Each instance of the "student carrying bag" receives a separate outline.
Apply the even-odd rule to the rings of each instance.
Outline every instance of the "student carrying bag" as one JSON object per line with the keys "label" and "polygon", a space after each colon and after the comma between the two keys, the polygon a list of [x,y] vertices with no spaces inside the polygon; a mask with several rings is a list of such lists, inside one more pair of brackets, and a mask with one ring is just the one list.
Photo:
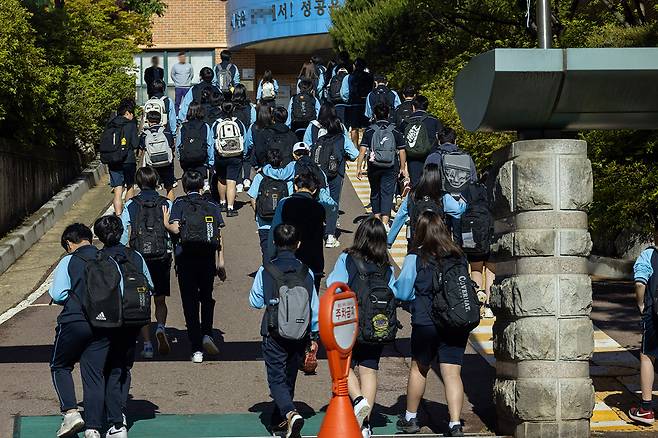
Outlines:
{"label": "student carrying bag", "polygon": [[370,145],[370,155],[369,162],[378,167],[387,168],[393,167],[397,153],[397,147],[394,132],[395,126],[390,124],[385,127],[380,127],[377,123],[371,126],[373,133]]}
{"label": "student carrying bag", "polygon": [[166,203],[166,198],[160,197],[155,200],[143,200],[139,196],[131,199],[137,206],[137,211],[135,223],[131,226],[130,243],[130,247],[137,251],[147,260],[162,260],[168,256],[168,233],[163,224],[163,213],[162,208]]}
{"label": "student carrying bag", "polygon": [[432,321],[440,328],[446,330],[471,331],[480,324],[480,303],[477,296],[475,283],[471,280],[468,270],[468,264],[465,257],[450,256],[442,259],[440,264],[432,262],[434,271],[433,276],[433,296],[431,312]]}
{"label": "student carrying bag", "polygon": [[329,179],[337,176],[339,171],[341,157],[337,151],[338,147],[338,144],[342,138],[341,134],[330,136],[326,135],[319,138],[312,149],[312,156],[313,160],[321,169]]}
{"label": "student carrying bag", "polygon": [[284,198],[289,196],[288,185],[286,181],[274,179],[268,176],[264,176],[259,186],[259,190],[256,200],[256,214],[261,218],[268,221],[273,220],[278,203]]}
{"label": "student carrying bag", "polygon": [[153,167],[165,167],[173,163],[173,153],[168,140],[165,134],[165,126],[158,126],[157,129],[146,129],[144,142],[145,148],[145,165]]}
{"label": "student carrying bag", "polygon": [[215,219],[214,212],[212,206],[209,202],[202,199],[192,199],[187,197],[185,201],[187,208],[183,208],[183,212],[180,224],[180,234],[181,244],[188,247],[218,249],[220,245],[220,225]]}
{"label": "student carrying bag", "polygon": [[[128,257],[116,255],[113,257],[119,266],[123,279],[123,289],[122,314],[123,326],[130,327],[142,327],[151,323],[151,289],[145,274],[132,263]],[[129,248],[125,248],[128,254],[132,253],[132,258],[139,258],[135,251]]]}
{"label": "student carrying bag", "polygon": [[225,158],[242,156],[244,151],[244,139],[236,118],[234,116],[233,118],[223,119],[216,122],[214,126],[215,142],[215,147],[220,157]]}
{"label": "student carrying bag", "polygon": [[82,310],[91,326],[95,328],[117,328],[123,326],[123,299],[120,285],[122,277],[118,264],[111,258],[101,251],[97,251],[94,257],[85,257],[74,251],[73,256],[82,259],[85,263],[84,277],[85,281],[85,288],[82,296],[78,297],[70,291],[70,296],[79,300]]}
{"label": "student carrying bag", "polygon": [[270,333],[284,339],[297,341],[305,339],[310,332],[311,320],[311,300],[312,292],[306,287],[309,271],[308,266],[302,265],[295,271],[289,272],[283,272],[272,263],[266,263],[263,268],[270,274],[274,281],[275,287],[273,298],[267,305],[267,320]]}

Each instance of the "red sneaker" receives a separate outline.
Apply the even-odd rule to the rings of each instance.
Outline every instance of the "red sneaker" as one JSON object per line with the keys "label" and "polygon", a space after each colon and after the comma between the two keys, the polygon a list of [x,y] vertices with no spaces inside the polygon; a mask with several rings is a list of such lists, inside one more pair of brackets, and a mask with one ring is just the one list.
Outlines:
{"label": "red sneaker", "polygon": [[631,419],[637,422],[647,425],[653,425],[655,421],[655,415],[653,410],[645,410],[640,407],[633,407],[629,410],[628,414]]}

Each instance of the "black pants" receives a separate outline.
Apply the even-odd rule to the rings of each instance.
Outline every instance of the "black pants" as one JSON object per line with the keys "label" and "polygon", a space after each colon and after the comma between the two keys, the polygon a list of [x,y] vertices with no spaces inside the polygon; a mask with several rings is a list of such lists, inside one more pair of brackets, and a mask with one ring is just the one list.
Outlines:
{"label": "black pants", "polygon": [[84,417],[87,428],[100,430],[104,423],[103,417],[105,398],[105,381],[103,372],[109,348],[110,342],[106,331],[93,329],[87,321],[77,321],[58,324],[56,332],[52,357],[50,365],[53,384],[60,402],[60,408],[62,412],[78,408],[72,373],[75,364],[79,362],[83,387]]}
{"label": "black pants", "polygon": [[422,175],[424,168],[425,159],[419,160],[407,159],[407,166],[412,189],[417,185]]}
{"label": "black pants", "polygon": [[262,257],[262,265],[266,265],[264,264],[270,260],[267,260],[270,229],[259,229],[258,232]]}
{"label": "black pants", "polygon": [[177,273],[187,330],[192,352],[202,351],[202,339],[204,335],[212,336],[215,301],[212,296],[215,273],[214,256],[207,259],[203,258],[177,261]]}
{"label": "black pants", "polygon": [[378,168],[375,166],[368,166],[368,178],[371,190],[370,199],[372,211],[373,214],[379,214],[390,217],[393,203],[393,199],[395,191],[396,181],[396,173],[394,167],[386,168]]}
{"label": "black pants", "polygon": [[136,341],[141,329],[140,327],[126,327],[118,329],[112,331],[110,337],[110,346],[105,371],[106,386],[105,387],[105,402],[107,417],[110,424],[121,424],[123,420],[122,414],[126,413],[126,405],[131,384],[131,372],[135,359]]}
{"label": "black pants", "polygon": [[268,383],[271,395],[274,400],[276,406],[273,414],[273,422],[279,422],[285,418],[286,414],[295,409],[293,401],[298,370],[305,354],[306,345],[305,341],[293,341],[275,338],[271,336],[263,337],[262,348],[263,357],[266,365]]}

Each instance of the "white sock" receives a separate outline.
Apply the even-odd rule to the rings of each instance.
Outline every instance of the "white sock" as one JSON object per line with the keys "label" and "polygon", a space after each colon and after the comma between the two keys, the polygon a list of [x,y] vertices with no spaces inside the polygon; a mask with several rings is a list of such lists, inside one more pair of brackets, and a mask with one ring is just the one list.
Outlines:
{"label": "white sock", "polygon": [[452,422],[449,422],[449,428],[453,428],[452,427],[457,425],[461,425],[461,422],[460,421],[454,422],[450,421]]}
{"label": "white sock", "polygon": [[417,413],[412,413],[408,411],[406,411],[405,415],[405,419],[406,421],[410,421],[411,419],[415,419],[417,417]]}
{"label": "white sock", "polygon": [[232,205],[228,205],[228,209],[231,210],[235,209],[234,208],[234,206]]}
{"label": "white sock", "polygon": [[220,205],[224,205],[228,202],[224,201],[221,201],[220,199]]}

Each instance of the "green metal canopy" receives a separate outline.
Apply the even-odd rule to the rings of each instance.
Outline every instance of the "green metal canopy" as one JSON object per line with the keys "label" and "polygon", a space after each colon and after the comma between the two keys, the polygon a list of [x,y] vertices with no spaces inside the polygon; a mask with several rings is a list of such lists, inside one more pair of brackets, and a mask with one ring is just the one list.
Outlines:
{"label": "green metal canopy", "polygon": [[464,127],[470,131],[534,130],[538,129],[557,130],[624,129],[658,129],[658,48],[585,48],[581,49],[498,49],[476,56],[458,75],[455,86],[455,102]]}

